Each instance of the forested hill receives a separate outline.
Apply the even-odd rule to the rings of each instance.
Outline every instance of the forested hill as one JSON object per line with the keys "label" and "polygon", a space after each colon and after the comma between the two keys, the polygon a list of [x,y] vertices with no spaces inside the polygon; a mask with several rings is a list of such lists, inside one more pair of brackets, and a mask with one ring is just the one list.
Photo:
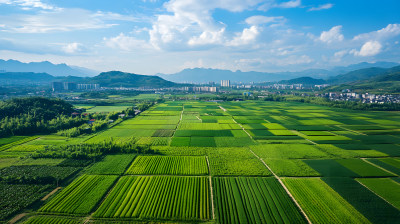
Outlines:
{"label": "forested hill", "polygon": [[163,79],[157,76],[140,75],[131,73],[127,73],[118,71],[111,71],[109,72],[104,72],[95,77],[91,78],[89,82],[99,84],[103,87],[147,87],[153,88],[168,87],[172,87],[178,85],[178,84]]}
{"label": "forested hill", "polygon": [[0,101],[0,137],[3,137],[15,135],[29,135],[55,132],[59,130],[74,127],[83,124],[85,121],[78,117],[73,119],[70,115],[73,110],[73,105],[59,99],[52,99],[37,97],[31,97],[29,98],[25,98],[13,99],[5,101]]}
{"label": "forested hill", "polygon": [[17,98],[5,101],[0,101],[0,119],[7,117],[17,117],[23,115],[29,115],[37,119],[42,120],[49,120],[54,118],[60,115],[70,115],[73,111],[73,105],[59,99],[53,99],[38,97],[31,97],[27,98]]}

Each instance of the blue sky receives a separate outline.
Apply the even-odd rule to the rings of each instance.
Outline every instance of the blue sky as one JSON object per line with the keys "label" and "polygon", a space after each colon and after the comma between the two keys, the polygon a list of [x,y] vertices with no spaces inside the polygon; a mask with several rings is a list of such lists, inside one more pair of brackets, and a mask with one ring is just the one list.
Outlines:
{"label": "blue sky", "polygon": [[249,0],[176,0],[165,1],[157,0],[70,0],[66,1],[44,0],[0,0],[0,59],[14,59],[26,62],[46,60],[55,63],[65,63],[95,69],[100,71],[119,70],[141,74],[174,73],[186,68],[200,67],[248,71],[295,71],[313,68],[325,68],[362,62],[389,61],[400,62],[400,1],[396,0]]}

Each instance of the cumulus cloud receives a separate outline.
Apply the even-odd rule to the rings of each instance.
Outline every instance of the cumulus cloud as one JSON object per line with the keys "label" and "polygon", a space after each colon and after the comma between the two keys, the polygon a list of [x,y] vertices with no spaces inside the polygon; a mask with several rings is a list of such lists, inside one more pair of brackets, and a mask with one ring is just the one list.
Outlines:
{"label": "cumulus cloud", "polygon": [[333,27],[328,31],[323,31],[320,36],[319,39],[321,41],[329,44],[330,43],[334,42],[343,41],[344,37],[342,33],[341,32],[342,27],[340,24],[339,26],[335,26]]}
{"label": "cumulus cloud", "polygon": [[206,31],[202,32],[200,36],[195,36],[189,39],[188,44],[193,46],[197,45],[201,45],[218,44],[222,43],[222,41],[224,37],[225,28],[221,28],[220,30],[216,31]]}
{"label": "cumulus cloud", "polygon": [[321,5],[318,5],[320,6],[310,8],[308,11],[317,11],[329,9],[333,7],[333,4],[329,3]]}
{"label": "cumulus cloud", "polygon": [[68,54],[72,54],[79,53],[83,51],[83,45],[80,43],[79,43],[76,42],[67,44],[64,46],[62,48],[63,51]]}
{"label": "cumulus cloud", "polygon": [[357,40],[355,41],[362,40],[360,41],[365,40],[386,40],[397,36],[400,35],[400,24],[388,24],[386,27],[376,31],[371,32],[358,35],[353,38],[353,40]]}
{"label": "cumulus cloud", "polygon": [[355,50],[355,49],[350,52],[357,56],[361,56],[365,57],[370,56],[374,56],[380,53],[382,49],[382,46],[380,42],[376,41],[368,41],[361,47],[360,51]]}
{"label": "cumulus cloud", "polygon": [[119,49],[123,51],[131,51],[139,49],[148,49],[152,47],[146,42],[146,41],[134,38],[135,37],[126,36],[125,34],[121,33],[118,36],[110,38],[103,38],[104,42],[105,42],[106,46],[111,47],[109,48]]}
{"label": "cumulus cloud", "polygon": [[[216,9],[223,9],[232,12],[240,12],[255,6],[263,0],[222,0],[218,1],[210,0],[199,1],[195,0],[172,0],[164,4],[165,9],[171,14],[166,14],[158,15],[156,20],[149,31],[150,41],[155,48],[163,48],[169,45],[177,48],[182,47],[182,44],[195,45],[222,43],[225,30],[225,24],[214,20],[212,16],[212,11]],[[211,41],[206,40],[207,37],[212,37]]]}
{"label": "cumulus cloud", "polygon": [[226,44],[229,46],[236,46],[245,45],[250,43],[256,39],[260,32],[258,27],[256,26],[252,26],[249,28],[245,28],[242,32],[237,34],[229,43]]}

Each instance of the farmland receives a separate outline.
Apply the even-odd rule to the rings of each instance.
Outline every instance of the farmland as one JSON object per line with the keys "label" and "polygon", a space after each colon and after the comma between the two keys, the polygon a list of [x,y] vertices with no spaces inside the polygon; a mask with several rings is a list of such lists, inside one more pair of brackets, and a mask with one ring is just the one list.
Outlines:
{"label": "farmland", "polygon": [[[400,159],[400,126],[396,122],[400,117],[397,112],[355,111],[301,103],[256,101],[232,102],[177,101],[159,102],[133,118],[127,118],[110,128],[93,134],[76,137],[67,137],[58,135],[16,136],[0,139],[0,183],[2,200],[0,218],[4,222],[21,213],[29,214],[16,223],[141,223],[183,222],[188,223],[313,223],[396,223],[400,218],[399,191]],[[125,106],[97,106],[90,109],[92,113],[125,109]],[[113,147],[126,143],[132,145],[132,150],[111,151]],[[44,153],[51,147],[65,146],[66,150]],[[94,155],[88,158],[81,156],[83,152]],[[40,200],[56,188],[44,201]],[[84,148],[98,144],[99,148]],[[77,150],[73,152],[68,151],[74,146]]]}
{"label": "farmland", "polygon": [[139,156],[134,162],[128,170],[126,174],[155,174],[160,175],[164,174],[175,175],[204,175],[208,174],[208,169],[206,160],[204,157],[182,156],[177,157],[161,156]]}
{"label": "farmland", "polygon": [[84,175],[77,179],[66,188],[59,194],[41,208],[38,210],[41,212],[56,213],[79,214],[86,214],[90,212],[96,204],[103,196],[116,179],[116,176],[104,176],[88,175]]}
{"label": "farmland", "polygon": [[188,177],[131,177],[127,176],[120,179],[120,180],[110,194],[95,213],[94,217],[116,217],[163,218],[167,218],[189,220],[197,220],[195,219],[205,220],[210,219],[209,185],[208,178]]}

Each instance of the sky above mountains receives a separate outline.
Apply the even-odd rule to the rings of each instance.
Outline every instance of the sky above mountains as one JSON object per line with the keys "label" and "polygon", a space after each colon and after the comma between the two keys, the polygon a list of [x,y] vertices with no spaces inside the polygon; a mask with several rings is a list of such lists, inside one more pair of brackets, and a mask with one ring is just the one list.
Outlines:
{"label": "sky above mountains", "polygon": [[173,73],[186,68],[202,67],[246,71],[294,71],[312,68],[324,68],[361,62],[389,61],[400,62],[400,1],[396,0],[253,0],[172,0],[168,1],[154,0],[70,0],[66,1],[44,0],[0,0],[0,59],[15,59],[25,62],[46,60],[55,63],[65,63],[89,68],[101,71],[118,70],[142,74]]}

